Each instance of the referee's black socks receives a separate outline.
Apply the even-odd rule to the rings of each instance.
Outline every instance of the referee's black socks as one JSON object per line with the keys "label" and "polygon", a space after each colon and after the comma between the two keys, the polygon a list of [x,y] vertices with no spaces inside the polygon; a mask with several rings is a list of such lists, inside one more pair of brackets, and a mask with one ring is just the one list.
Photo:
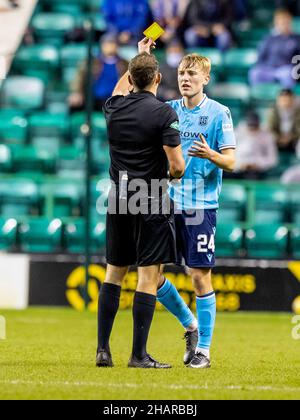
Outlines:
{"label": "referee's black socks", "polygon": [[146,351],[148,337],[155,309],[156,303],[156,296],[136,291],[133,304],[133,319],[134,323],[133,346],[133,350],[132,355],[141,360],[147,355],[147,349]]}
{"label": "referee's black socks", "polygon": [[101,350],[105,350],[109,351],[109,341],[113,325],[117,312],[119,308],[119,304],[121,292],[121,287],[113,284],[108,283],[104,283],[101,287],[99,296],[98,313],[98,352]]}

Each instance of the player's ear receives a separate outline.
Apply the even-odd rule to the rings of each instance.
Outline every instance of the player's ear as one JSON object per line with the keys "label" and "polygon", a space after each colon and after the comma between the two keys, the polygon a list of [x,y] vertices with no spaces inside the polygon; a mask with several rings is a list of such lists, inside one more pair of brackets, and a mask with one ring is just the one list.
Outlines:
{"label": "player's ear", "polygon": [[134,86],[133,83],[130,73],[128,76],[128,81],[131,86]]}
{"label": "player's ear", "polygon": [[210,73],[209,75],[208,73],[205,77],[204,85],[207,86],[209,83],[211,79]]}

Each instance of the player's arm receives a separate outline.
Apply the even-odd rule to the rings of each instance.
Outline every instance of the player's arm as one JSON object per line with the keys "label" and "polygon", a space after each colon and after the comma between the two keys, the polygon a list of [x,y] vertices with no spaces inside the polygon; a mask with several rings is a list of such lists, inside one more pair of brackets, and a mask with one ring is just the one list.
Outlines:
{"label": "player's arm", "polygon": [[[117,84],[113,92],[112,96],[118,96],[116,95],[124,96],[128,95],[132,89],[133,86],[130,82],[130,74],[128,70],[122,77]],[[138,50],[139,54],[146,52],[151,55],[151,50],[155,48],[156,43],[152,40],[147,38],[142,39],[138,44]]]}
{"label": "player's arm", "polygon": [[189,151],[189,156],[203,159],[207,159],[209,160],[221,169],[222,169],[228,172],[233,172],[235,168],[236,154],[235,149],[229,148],[222,149],[220,153],[210,148],[204,136],[200,135],[201,141],[195,141],[194,144]]}
{"label": "player's arm", "polygon": [[180,145],[176,147],[164,146],[164,150],[167,156],[169,163],[169,170],[171,178],[178,179],[182,178],[184,174],[185,170],[185,162],[183,157],[181,145]]}

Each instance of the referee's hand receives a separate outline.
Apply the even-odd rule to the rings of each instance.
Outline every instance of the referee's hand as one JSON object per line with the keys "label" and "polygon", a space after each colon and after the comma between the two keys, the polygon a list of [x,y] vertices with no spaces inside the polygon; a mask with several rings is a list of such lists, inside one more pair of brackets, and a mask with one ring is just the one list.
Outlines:
{"label": "referee's hand", "polygon": [[146,37],[138,43],[138,48],[139,54],[146,52],[149,54],[151,54],[151,51],[156,48],[156,44],[153,40]]}

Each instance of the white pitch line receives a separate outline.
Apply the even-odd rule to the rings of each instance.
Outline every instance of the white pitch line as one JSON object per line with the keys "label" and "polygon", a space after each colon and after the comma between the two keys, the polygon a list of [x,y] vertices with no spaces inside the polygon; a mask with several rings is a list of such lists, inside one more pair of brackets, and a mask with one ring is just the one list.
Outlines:
{"label": "white pitch line", "polygon": [[[210,386],[206,384],[202,386],[196,385],[185,385],[175,384],[171,385],[157,384],[150,384],[150,388],[161,388],[173,390],[205,390],[203,391],[216,390],[241,391],[260,391],[283,392],[298,392],[300,396],[300,387],[284,387],[262,386],[241,385],[233,386]],[[115,384],[117,383],[110,384],[97,382],[69,381],[34,381],[12,380],[0,380],[0,384],[5,385],[22,385],[45,386],[54,386],[58,387],[63,386],[87,387],[104,388],[102,387],[109,388],[145,388],[144,384],[125,383]]]}

